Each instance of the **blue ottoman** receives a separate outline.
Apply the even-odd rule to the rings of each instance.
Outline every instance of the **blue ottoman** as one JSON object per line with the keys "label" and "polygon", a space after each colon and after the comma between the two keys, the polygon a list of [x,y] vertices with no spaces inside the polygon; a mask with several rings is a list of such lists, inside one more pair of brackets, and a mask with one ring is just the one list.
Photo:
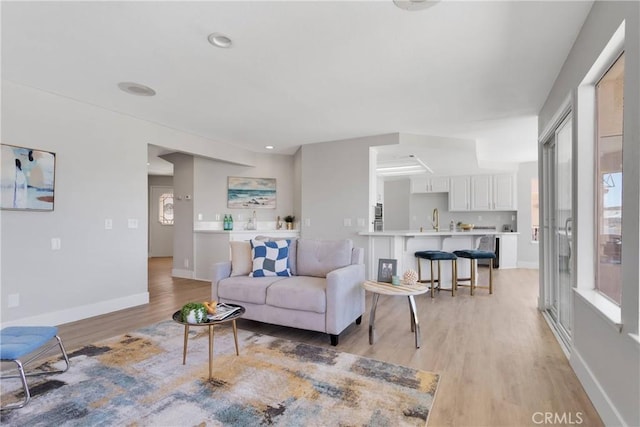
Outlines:
{"label": "blue ottoman", "polygon": [[[437,290],[441,291],[441,268],[440,261],[451,261],[452,269],[452,284],[451,289],[452,296],[454,296],[457,288],[457,256],[454,254],[449,252],[434,250],[429,250],[425,251],[419,251],[414,254],[417,260],[418,268],[418,281],[422,283],[430,282],[431,296],[433,299],[435,287],[434,285],[433,262],[437,260],[438,269]],[[430,261],[431,273],[430,281],[426,280],[422,280],[421,267],[420,259],[425,259]]]}
{"label": "blue ottoman", "polygon": [[[475,288],[480,288],[489,289],[489,294],[493,294],[493,267],[496,256],[494,252],[478,250],[458,250],[453,252],[457,257],[469,259],[471,264],[471,276],[469,285],[459,285],[462,286],[470,286],[470,295],[474,295]],[[489,286],[477,286],[476,280],[477,270],[477,259],[489,259]],[[458,279],[459,281],[464,279]]]}
{"label": "blue ottoman", "polygon": [[[0,380],[12,378],[20,378],[24,389],[24,399],[21,403],[10,404],[2,407],[1,410],[15,409],[25,406],[30,400],[30,393],[26,378],[28,376],[45,375],[55,373],[59,373],[67,371],[69,367],[69,360],[61,340],[57,333],[57,327],[41,326],[18,326],[5,328],[0,331],[0,360],[3,362],[14,362],[17,366],[18,374],[5,375],[4,373],[0,376]],[[66,363],[65,369],[53,371],[41,371],[26,373],[24,369],[26,365],[35,360],[56,346],[59,347]],[[21,359],[25,356],[29,356],[29,359],[23,362]]]}

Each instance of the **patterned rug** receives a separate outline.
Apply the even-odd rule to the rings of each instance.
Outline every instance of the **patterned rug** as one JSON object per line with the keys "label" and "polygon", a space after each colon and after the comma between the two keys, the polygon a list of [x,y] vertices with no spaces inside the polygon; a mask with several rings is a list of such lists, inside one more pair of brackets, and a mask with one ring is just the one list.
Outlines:
{"label": "patterned rug", "polygon": [[[1,413],[0,424],[20,426],[70,425],[85,426],[103,425],[194,426],[329,426],[364,425],[373,426],[426,425],[439,381],[439,375],[340,352],[239,330],[240,355],[236,357],[232,329],[226,324],[215,328],[213,380],[208,379],[208,327],[191,327],[186,365],[182,365],[183,326],[171,321],[165,321],[123,336],[104,341],[70,353],[71,367],[66,373],[42,377],[32,377],[29,382],[34,397],[25,408]],[[2,403],[20,400],[18,379],[2,383]]]}

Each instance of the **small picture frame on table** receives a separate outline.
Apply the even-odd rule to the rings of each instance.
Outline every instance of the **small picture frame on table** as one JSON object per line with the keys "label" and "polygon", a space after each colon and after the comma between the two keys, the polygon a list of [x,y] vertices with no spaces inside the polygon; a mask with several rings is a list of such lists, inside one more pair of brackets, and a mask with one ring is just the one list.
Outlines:
{"label": "small picture frame on table", "polygon": [[392,283],[392,277],[397,275],[397,259],[379,259],[377,282]]}

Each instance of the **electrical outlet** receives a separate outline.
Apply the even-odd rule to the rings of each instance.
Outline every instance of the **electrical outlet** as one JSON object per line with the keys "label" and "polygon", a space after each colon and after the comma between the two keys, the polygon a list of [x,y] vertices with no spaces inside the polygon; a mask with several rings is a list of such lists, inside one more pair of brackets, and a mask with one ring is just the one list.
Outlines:
{"label": "electrical outlet", "polygon": [[365,225],[365,219],[363,218],[359,218],[358,217],[357,222],[358,227],[364,227]]}
{"label": "electrical outlet", "polygon": [[305,221],[305,226],[309,227],[311,226],[311,222],[310,218],[306,218]]}
{"label": "electrical outlet", "polygon": [[183,266],[184,264],[184,268],[189,268],[189,260],[190,259],[186,258],[184,260]]}
{"label": "electrical outlet", "polygon": [[215,214],[215,219],[216,221],[220,221],[221,219],[221,215],[218,213]]}
{"label": "electrical outlet", "polygon": [[481,221],[482,220],[482,216],[480,214],[478,217],[478,221]]}
{"label": "electrical outlet", "polygon": [[516,220],[515,219],[515,215],[512,215],[511,218],[512,221]]}
{"label": "electrical outlet", "polygon": [[197,216],[198,221],[202,221],[203,219],[203,214],[201,213],[200,212]]}
{"label": "electrical outlet", "polygon": [[343,225],[346,227],[351,227],[352,221],[351,223],[351,218],[345,218],[343,221]]}
{"label": "electrical outlet", "polygon": [[138,220],[136,219],[128,219],[128,228],[133,229],[137,229],[138,227]]}
{"label": "electrical outlet", "polygon": [[112,219],[105,219],[105,229],[107,230],[111,230],[113,227],[113,223]]}

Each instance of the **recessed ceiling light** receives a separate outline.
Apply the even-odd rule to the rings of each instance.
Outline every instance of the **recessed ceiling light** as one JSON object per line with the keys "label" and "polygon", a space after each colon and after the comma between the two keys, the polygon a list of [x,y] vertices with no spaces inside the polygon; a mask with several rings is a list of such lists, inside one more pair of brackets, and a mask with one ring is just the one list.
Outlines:
{"label": "recessed ceiling light", "polygon": [[266,148],[264,149],[273,150],[274,148],[274,146],[272,145],[268,145],[264,147]]}
{"label": "recessed ceiling light", "polygon": [[213,33],[208,36],[208,41],[213,45],[220,48],[227,48],[231,47],[232,43],[232,41],[229,37],[219,33]]}
{"label": "recessed ceiling light", "polygon": [[393,0],[394,4],[398,7],[405,10],[413,11],[426,9],[438,3],[441,0]]}
{"label": "recessed ceiling light", "polygon": [[140,84],[132,82],[121,82],[117,84],[121,90],[127,93],[138,96],[152,96],[156,95],[156,91],[147,86]]}

